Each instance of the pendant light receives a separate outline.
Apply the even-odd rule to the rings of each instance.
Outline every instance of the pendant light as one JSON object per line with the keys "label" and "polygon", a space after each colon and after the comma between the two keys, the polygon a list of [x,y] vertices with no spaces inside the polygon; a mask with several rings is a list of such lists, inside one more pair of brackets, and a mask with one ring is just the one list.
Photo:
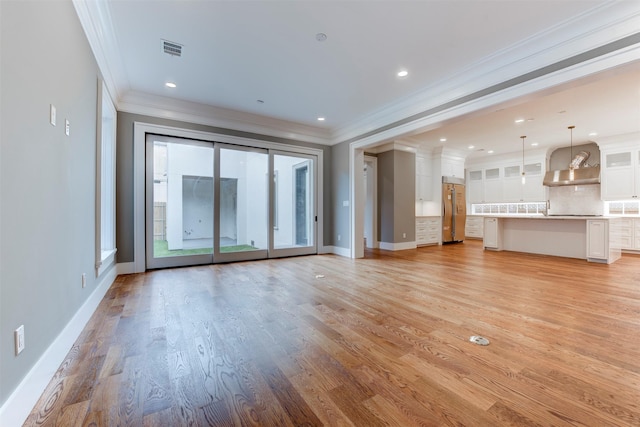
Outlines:
{"label": "pendant light", "polygon": [[526,181],[525,176],[525,171],[524,152],[524,141],[526,137],[527,136],[522,136],[520,137],[522,140],[522,164],[521,181],[523,185],[524,185]]}
{"label": "pendant light", "polygon": [[569,181],[574,181],[574,168],[573,164],[572,143],[572,133],[575,126],[572,125],[567,127],[570,131],[570,152],[569,173]]}

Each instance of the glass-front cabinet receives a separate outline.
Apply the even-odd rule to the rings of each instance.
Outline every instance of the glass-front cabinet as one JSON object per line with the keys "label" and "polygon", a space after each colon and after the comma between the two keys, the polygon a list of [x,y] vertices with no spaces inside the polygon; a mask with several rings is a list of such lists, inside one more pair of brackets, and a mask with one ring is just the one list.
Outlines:
{"label": "glass-front cabinet", "polygon": [[603,200],[625,200],[638,198],[640,191],[640,149],[638,148],[640,141],[638,141],[633,148],[611,148],[607,147],[601,151],[602,158],[601,177],[601,195]]}

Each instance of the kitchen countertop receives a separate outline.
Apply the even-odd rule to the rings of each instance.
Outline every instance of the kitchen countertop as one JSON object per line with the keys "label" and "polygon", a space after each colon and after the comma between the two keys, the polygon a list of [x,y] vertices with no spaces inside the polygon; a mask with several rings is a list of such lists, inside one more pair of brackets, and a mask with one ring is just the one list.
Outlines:
{"label": "kitchen countertop", "polygon": [[469,216],[482,217],[496,218],[519,219],[532,219],[555,220],[579,220],[602,219],[612,219],[623,218],[620,216],[614,216],[610,215],[602,216],[592,216],[588,215],[584,216],[574,215],[554,215],[546,216],[538,214],[527,215],[505,214],[476,214]]}
{"label": "kitchen countertop", "polygon": [[580,216],[568,215],[558,216],[530,215],[484,215],[485,228],[483,244],[485,249],[501,251],[502,250],[583,259],[593,262],[602,262],[611,263],[619,258],[621,252],[618,241],[615,236],[620,216]]}

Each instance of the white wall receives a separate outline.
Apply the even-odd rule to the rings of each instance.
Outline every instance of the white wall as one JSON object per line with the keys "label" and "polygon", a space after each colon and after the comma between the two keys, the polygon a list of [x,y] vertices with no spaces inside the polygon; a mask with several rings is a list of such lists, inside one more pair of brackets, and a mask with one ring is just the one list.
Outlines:
{"label": "white wall", "polygon": [[167,237],[169,250],[183,249],[183,238],[192,238],[184,231],[208,227],[212,231],[213,224],[212,213],[208,216],[201,216],[206,223],[200,227],[195,224],[184,224],[183,217],[183,176],[194,176],[213,177],[213,148],[168,143],[167,148]]}
{"label": "white wall", "polygon": [[243,238],[244,243],[250,244],[254,240],[254,246],[261,249],[266,249],[268,245],[267,239],[268,239],[267,229],[268,225],[267,202],[267,183],[268,163],[266,154],[248,152],[246,156],[246,185],[242,192],[246,195],[246,210],[244,214],[247,219],[246,223],[246,227]]}

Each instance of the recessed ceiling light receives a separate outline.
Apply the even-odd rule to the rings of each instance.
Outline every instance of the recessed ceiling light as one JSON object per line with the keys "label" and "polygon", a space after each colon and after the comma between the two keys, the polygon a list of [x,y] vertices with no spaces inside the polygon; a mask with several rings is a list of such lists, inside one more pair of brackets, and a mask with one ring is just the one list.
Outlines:
{"label": "recessed ceiling light", "polygon": [[538,146],[539,143],[538,142],[535,142],[531,143],[531,146]]}
{"label": "recessed ceiling light", "polygon": [[322,42],[326,41],[327,39],[327,35],[324,33],[317,33],[315,37],[317,41]]}
{"label": "recessed ceiling light", "polygon": [[474,145],[470,145],[469,147],[468,145],[468,149],[473,149],[476,147]]}
{"label": "recessed ceiling light", "polygon": [[167,82],[166,81],[165,86],[171,88],[175,88],[178,86],[175,83],[171,82]]}
{"label": "recessed ceiling light", "polygon": [[592,132],[587,135],[591,136],[596,136],[599,134],[596,132]]}
{"label": "recessed ceiling light", "polygon": [[399,77],[406,77],[408,75],[408,71],[404,70],[402,70],[397,73],[398,78]]}
{"label": "recessed ceiling light", "polygon": [[515,123],[521,123],[525,121],[525,119],[517,119],[516,118]]}
{"label": "recessed ceiling light", "polygon": [[317,120],[320,121],[325,121],[325,117],[318,117]]}
{"label": "recessed ceiling light", "polygon": [[446,142],[447,140],[447,138],[440,138],[440,142]]}
{"label": "recessed ceiling light", "polygon": [[494,150],[490,150],[486,153],[491,154],[495,153],[494,152]]}
{"label": "recessed ceiling light", "polygon": [[256,102],[260,104],[264,104],[265,101],[261,99],[258,99]]}

